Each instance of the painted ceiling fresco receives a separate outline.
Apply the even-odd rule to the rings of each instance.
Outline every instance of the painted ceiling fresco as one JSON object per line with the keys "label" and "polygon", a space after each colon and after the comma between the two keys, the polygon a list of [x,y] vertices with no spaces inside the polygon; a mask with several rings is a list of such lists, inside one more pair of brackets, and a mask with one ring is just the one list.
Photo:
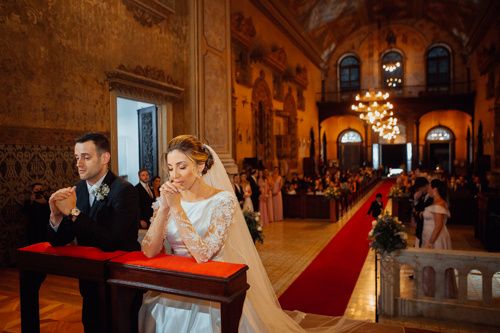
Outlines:
{"label": "painted ceiling fresco", "polygon": [[426,20],[447,31],[458,40],[461,45],[466,46],[473,31],[479,19],[483,17],[493,0],[278,0],[289,9],[306,31],[318,45],[323,53],[323,59],[327,58],[339,44],[345,41],[346,37],[364,26],[374,25],[378,27],[394,23],[401,23],[412,24],[420,20]]}

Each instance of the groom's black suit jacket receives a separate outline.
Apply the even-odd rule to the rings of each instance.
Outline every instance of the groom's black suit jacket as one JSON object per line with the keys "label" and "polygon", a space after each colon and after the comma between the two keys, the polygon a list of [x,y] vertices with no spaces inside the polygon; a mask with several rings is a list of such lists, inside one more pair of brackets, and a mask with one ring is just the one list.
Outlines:
{"label": "groom's black suit jacket", "polygon": [[259,186],[256,180],[251,176],[249,176],[248,179],[251,189],[252,193],[251,195],[251,199],[253,207],[256,212],[260,211],[259,203],[260,191]]}
{"label": "groom's black suit jacket", "polygon": [[[110,190],[107,196],[101,200],[97,200],[90,207],[89,194],[86,181],[80,181],[76,186],[77,206],[81,213],[74,221],[65,217],[61,222],[56,233],[49,225],[48,232],[48,240],[54,246],[66,245],[76,238],[78,245],[97,247],[104,251],[113,251],[117,250],[132,251],[140,250],[140,246],[137,240],[138,236],[139,212],[138,195],[135,187],[109,171],[101,184],[108,184]],[[80,292],[83,298],[82,311],[82,319],[85,333],[102,332],[99,326],[100,318],[106,310],[101,308],[97,283],[80,279]],[[137,321],[138,313],[142,300],[142,291],[133,290],[123,295],[113,311],[123,313],[132,318],[133,327],[121,327],[119,322],[118,326],[118,332],[137,332]]]}
{"label": "groom's black suit jacket", "polygon": [[133,251],[141,249],[137,240],[138,234],[138,224],[139,216],[138,195],[135,187],[109,171],[102,183],[108,185],[110,190],[107,196],[102,200],[96,200],[91,208],[89,201],[89,195],[86,181],[80,181],[76,186],[77,206],[81,213],[74,221],[64,218],[56,233],[49,225],[49,242],[55,246],[66,245],[76,237],[78,245],[97,247],[104,251],[113,251],[118,250]]}

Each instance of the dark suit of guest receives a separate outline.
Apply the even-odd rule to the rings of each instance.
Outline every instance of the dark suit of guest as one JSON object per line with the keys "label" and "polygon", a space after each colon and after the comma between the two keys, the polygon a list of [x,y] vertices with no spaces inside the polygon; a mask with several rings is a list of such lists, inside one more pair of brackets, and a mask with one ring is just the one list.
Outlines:
{"label": "dark suit of guest", "polygon": [[241,186],[242,185],[233,184],[233,186],[236,196],[241,208],[243,207],[244,197],[244,192]]}
{"label": "dark suit of guest", "polygon": [[367,214],[371,215],[372,217],[376,219],[382,212],[383,208],[383,202],[381,201],[374,200],[371,204],[371,205]]}
{"label": "dark suit of guest", "polygon": [[[86,181],[81,181],[76,185],[77,207],[82,213],[73,221],[67,218],[62,220],[56,231],[49,225],[48,232],[49,242],[54,246],[66,245],[76,239],[78,245],[96,247],[104,251],[114,251],[118,250],[131,251],[141,250],[137,240],[139,215],[137,190],[129,183],[109,172],[108,172],[101,185],[107,184],[110,190],[107,196],[101,200],[95,199],[92,206],[89,201],[89,193]],[[100,307],[97,285],[92,281],[80,280],[80,292],[83,298],[82,315],[82,321],[86,332],[100,332],[98,319],[105,310]],[[129,314],[137,321],[138,311],[142,302],[142,292],[134,291],[119,302],[118,307],[114,310]],[[119,332],[137,331],[137,324],[133,327],[119,328]]]}
{"label": "dark suit of guest", "polygon": [[416,236],[419,241],[419,245],[421,248],[422,244],[422,236],[424,221],[422,214],[426,207],[430,206],[433,202],[433,198],[429,196],[426,193],[426,195],[419,196],[421,197],[415,202],[414,201],[414,206],[413,211],[416,224]]}
{"label": "dark suit of guest", "polygon": [[152,195],[152,190],[150,190],[150,193],[145,189],[143,183],[139,182],[135,187],[136,187],[138,194],[139,198],[139,202],[140,220],[143,220],[147,222],[148,226],[150,225],[150,219],[153,214],[153,210],[152,205],[155,199]]}
{"label": "dark suit of guest", "polygon": [[251,198],[252,203],[254,210],[254,211],[258,212],[259,210],[259,204],[260,190],[258,184],[256,180],[253,176],[249,176],[248,179],[252,191]]}

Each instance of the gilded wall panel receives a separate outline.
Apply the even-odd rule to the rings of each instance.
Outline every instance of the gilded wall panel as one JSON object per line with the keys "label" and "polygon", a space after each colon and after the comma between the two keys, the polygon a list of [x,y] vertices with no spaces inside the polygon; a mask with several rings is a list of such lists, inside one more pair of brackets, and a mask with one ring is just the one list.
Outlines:
{"label": "gilded wall panel", "polygon": [[207,44],[211,47],[216,49],[221,52],[226,48],[226,27],[227,23],[226,14],[226,0],[205,0],[204,5],[204,32]]}
{"label": "gilded wall panel", "polygon": [[187,29],[186,6],[183,1],[179,1],[176,13],[171,15],[168,20],[150,28],[138,23],[120,0],[56,1],[29,1],[9,2],[0,7],[0,31],[3,49],[10,51],[0,53],[0,69],[4,75],[0,76],[0,84],[6,88],[0,118],[2,125],[65,129],[109,131],[109,95],[105,72],[123,64],[134,67],[138,65],[160,68],[178,80],[180,86],[185,86],[186,71]]}
{"label": "gilded wall panel", "polygon": [[205,90],[204,101],[205,105],[204,118],[204,125],[205,137],[214,148],[218,148],[227,149],[231,134],[228,130],[228,111],[230,107],[227,103],[227,81],[225,76],[220,73],[226,73],[226,68],[227,64],[218,56],[210,52],[205,55],[204,59],[205,67],[204,65],[205,73],[204,77],[205,83]]}

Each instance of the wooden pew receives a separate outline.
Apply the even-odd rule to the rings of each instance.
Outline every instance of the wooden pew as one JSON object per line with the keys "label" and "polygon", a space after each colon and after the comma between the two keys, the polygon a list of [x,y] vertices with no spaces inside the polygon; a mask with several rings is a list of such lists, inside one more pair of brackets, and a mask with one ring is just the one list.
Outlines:
{"label": "wooden pew", "polygon": [[[165,255],[161,255],[148,259],[140,252],[131,252],[122,256],[112,259],[109,264],[109,283],[111,287],[111,303],[115,304],[120,297],[120,293],[125,292],[130,288],[135,288],[160,292],[219,302],[221,303],[221,316],[222,332],[237,332],[248,285],[246,281],[246,271],[248,267],[242,264],[235,264],[211,261],[206,263],[197,264],[193,258]],[[113,311],[112,316],[112,323],[123,323],[131,319]]]}
{"label": "wooden pew", "polygon": [[49,243],[39,243],[18,249],[17,254],[20,288],[21,321],[22,333],[33,333],[40,332],[39,307],[39,289],[45,278],[45,274],[51,274],[88,280],[96,282],[99,287],[99,298],[104,310],[101,314],[100,322],[102,332],[109,332],[110,328],[109,300],[107,296],[108,292],[107,277],[107,260],[122,255],[125,251],[105,252],[93,247],[73,246],[52,247]]}
{"label": "wooden pew", "polygon": [[[237,332],[248,285],[246,281],[247,265],[217,262],[198,264],[191,258],[162,255],[147,260],[141,252],[104,252],[92,247],[72,246],[53,247],[48,243],[39,243],[18,250],[17,254],[20,286],[21,318],[22,333],[40,332],[39,307],[39,289],[47,273],[51,274],[95,281],[100,285],[100,301],[106,311],[101,314],[100,322],[103,332],[119,332],[118,326],[124,327],[124,322],[129,322],[132,318],[115,310],[122,294],[133,288],[152,290],[184,296],[221,302],[221,312],[222,332]],[[121,321],[119,326],[117,320]]]}

